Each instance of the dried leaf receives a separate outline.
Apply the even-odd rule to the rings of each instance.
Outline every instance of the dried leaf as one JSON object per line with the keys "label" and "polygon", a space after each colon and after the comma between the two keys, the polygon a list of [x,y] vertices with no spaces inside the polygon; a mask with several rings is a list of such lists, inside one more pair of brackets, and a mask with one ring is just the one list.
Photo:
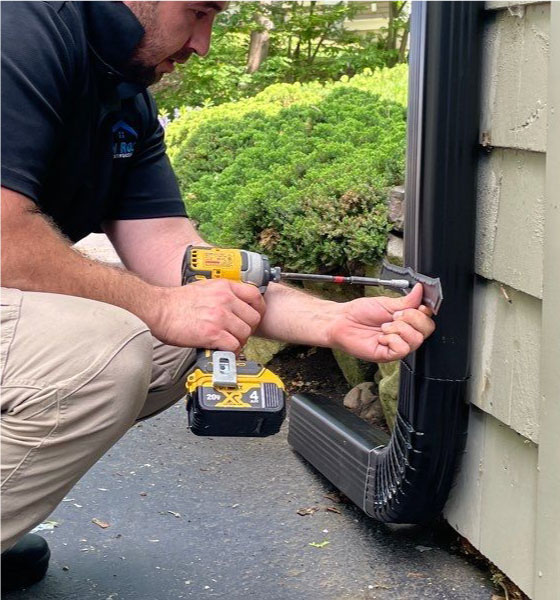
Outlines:
{"label": "dried leaf", "polygon": [[353,504],[351,500],[345,495],[342,492],[336,491],[331,492],[331,493],[324,495],[324,497],[336,503],[349,504]]}
{"label": "dried leaf", "polygon": [[92,522],[93,523],[104,529],[110,527],[110,524],[99,519],[93,517]]}
{"label": "dried leaf", "polygon": [[301,516],[311,515],[318,511],[320,509],[319,508],[315,506],[313,507],[305,508],[301,508],[297,510],[297,514]]}
{"label": "dried leaf", "polygon": [[367,585],[368,589],[384,589],[389,590],[393,587],[382,584],[375,584],[373,585]]}
{"label": "dried leaf", "polygon": [[318,548],[322,548],[331,543],[325,539],[324,541],[319,543],[315,542],[313,542],[309,543],[310,546]]}
{"label": "dried leaf", "polygon": [[340,495],[334,492],[333,493],[327,494],[324,495],[324,497],[336,503],[341,503],[342,501]]}
{"label": "dried leaf", "polygon": [[331,506],[327,506],[324,511],[336,513],[337,514],[341,514],[341,512],[338,508]]}

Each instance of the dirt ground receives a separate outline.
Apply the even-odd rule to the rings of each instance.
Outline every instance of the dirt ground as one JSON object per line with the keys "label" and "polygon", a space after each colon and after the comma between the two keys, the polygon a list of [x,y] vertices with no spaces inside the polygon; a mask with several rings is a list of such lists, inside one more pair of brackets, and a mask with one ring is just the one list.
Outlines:
{"label": "dirt ground", "polygon": [[274,357],[267,366],[283,380],[287,388],[288,395],[300,393],[313,393],[320,394],[341,403],[344,397],[350,388],[343,375],[330,349],[301,346],[289,346]]}

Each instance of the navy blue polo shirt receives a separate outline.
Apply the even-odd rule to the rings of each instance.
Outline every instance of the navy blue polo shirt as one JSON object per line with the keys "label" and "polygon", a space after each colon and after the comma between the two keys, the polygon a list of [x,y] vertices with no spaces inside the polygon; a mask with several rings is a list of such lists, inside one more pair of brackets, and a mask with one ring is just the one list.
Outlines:
{"label": "navy blue polo shirt", "polygon": [[162,128],[158,122],[155,102],[148,91],[125,81],[119,70],[141,40],[144,30],[131,11],[122,2],[2,2],[1,71],[1,182],[3,186],[23,194],[35,202],[43,212],[51,217],[63,233],[75,242],[92,232],[100,232],[103,220],[138,219],[186,215],[176,180],[165,151]]}

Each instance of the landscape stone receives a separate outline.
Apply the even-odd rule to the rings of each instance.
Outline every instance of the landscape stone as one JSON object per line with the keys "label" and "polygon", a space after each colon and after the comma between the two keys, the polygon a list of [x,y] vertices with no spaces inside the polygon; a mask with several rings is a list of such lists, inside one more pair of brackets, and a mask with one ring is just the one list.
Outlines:
{"label": "landscape stone", "polygon": [[358,415],[368,406],[374,402],[377,398],[375,391],[375,384],[372,382],[362,382],[351,389],[346,395],[343,401],[344,406],[353,412]]}
{"label": "landscape stone", "polygon": [[386,254],[387,260],[392,263],[399,266],[403,266],[404,262],[404,243],[403,238],[393,234],[388,234],[388,240]]}
{"label": "landscape stone", "polygon": [[383,411],[376,392],[378,387],[372,382],[362,382],[349,391],[343,401],[345,407],[362,419],[374,425],[381,425],[385,422]]}
{"label": "landscape stone", "polygon": [[265,339],[260,337],[252,336],[249,339],[244,348],[243,352],[247,358],[247,359],[255,361],[263,365],[265,365],[272,360],[272,358],[289,345],[287,343],[278,341]]}
{"label": "landscape stone", "polygon": [[392,226],[393,231],[403,232],[404,228],[405,208],[405,190],[403,186],[397,186],[392,189],[389,195],[388,204],[388,219]]}
{"label": "landscape stone", "polygon": [[388,426],[392,431],[395,421],[398,402],[399,381],[400,373],[400,361],[394,361],[392,362],[379,364],[379,369],[381,376],[379,383],[379,398]]}
{"label": "landscape stone", "polygon": [[333,349],[332,352],[346,380],[350,386],[355,386],[365,381],[371,381],[373,378],[377,369],[376,363],[367,362],[356,358],[340,350]]}
{"label": "landscape stone", "polygon": [[377,426],[381,425],[386,424],[386,421],[381,403],[378,397],[374,401],[362,411],[359,416],[364,420],[372,424]]}

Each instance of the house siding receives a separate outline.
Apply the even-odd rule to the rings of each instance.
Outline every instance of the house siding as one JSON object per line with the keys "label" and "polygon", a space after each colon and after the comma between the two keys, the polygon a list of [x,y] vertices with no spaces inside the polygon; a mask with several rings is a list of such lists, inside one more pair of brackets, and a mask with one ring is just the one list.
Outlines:
{"label": "house siding", "polygon": [[449,523],[513,580],[525,593],[536,600],[557,600],[560,587],[560,521],[557,515],[560,499],[560,308],[560,201],[559,86],[552,73],[560,74],[560,3],[526,2],[487,2],[483,35],[482,109],[479,139],[488,152],[481,153],[478,172],[475,300],[474,298],[472,370],[469,392],[472,407],[467,446],[458,477],[445,511]]}

